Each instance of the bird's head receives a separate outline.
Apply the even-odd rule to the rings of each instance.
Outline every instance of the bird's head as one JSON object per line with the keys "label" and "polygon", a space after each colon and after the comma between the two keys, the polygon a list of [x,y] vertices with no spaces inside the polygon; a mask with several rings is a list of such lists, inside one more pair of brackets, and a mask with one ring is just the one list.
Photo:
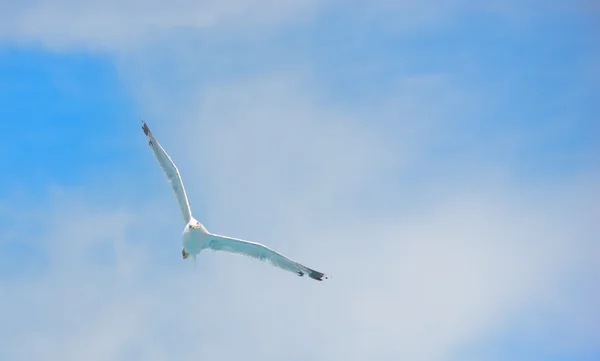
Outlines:
{"label": "bird's head", "polygon": [[187,230],[189,231],[196,230],[200,230],[206,232],[206,230],[202,224],[198,221],[192,218],[188,224],[187,226]]}

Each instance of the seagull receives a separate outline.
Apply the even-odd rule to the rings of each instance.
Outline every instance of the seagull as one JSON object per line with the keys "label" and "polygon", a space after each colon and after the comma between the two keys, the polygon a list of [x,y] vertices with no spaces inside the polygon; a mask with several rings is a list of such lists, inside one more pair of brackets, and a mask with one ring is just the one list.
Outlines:
{"label": "seagull", "polygon": [[222,251],[244,255],[260,260],[269,262],[273,265],[287,271],[293,272],[302,277],[306,275],[313,279],[320,281],[329,278],[325,274],[314,270],[294,261],[280,253],[259,243],[224,236],[211,233],[197,220],[193,217],[187,195],[178,169],[172,160],[153,135],[146,123],[142,120],[142,128],[148,139],[149,144],[158,162],[168,178],[178,202],[185,225],[182,237],[182,258],[186,259],[191,256],[195,264],[197,255],[206,248],[215,251]]}

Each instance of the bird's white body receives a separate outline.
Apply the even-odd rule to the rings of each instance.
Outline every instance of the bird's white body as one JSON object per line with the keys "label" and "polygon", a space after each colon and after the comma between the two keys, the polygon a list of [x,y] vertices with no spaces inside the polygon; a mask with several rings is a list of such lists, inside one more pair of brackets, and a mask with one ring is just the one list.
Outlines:
{"label": "bird's white body", "polygon": [[186,224],[182,236],[182,255],[185,260],[191,255],[195,263],[196,257],[202,250],[208,249],[245,255],[256,259],[268,261],[275,266],[302,276],[306,274],[311,278],[321,281],[328,278],[324,273],[316,271],[296,262],[281,254],[261,244],[240,239],[210,233],[202,224],[193,217],[185,189],[179,172],[174,163],[152,134],[147,125],[143,122],[142,128],[147,136],[150,145],[158,162],[166,174],[178,201],[183,218]]}
{"label": "bird's white body", "polygon": [[194,256],[201,252],[211,241],[210,234],[202,224],[193,218],[192,218],[188,224],[184,228],[182,236],[182,246],[185,251],[190,255]]}

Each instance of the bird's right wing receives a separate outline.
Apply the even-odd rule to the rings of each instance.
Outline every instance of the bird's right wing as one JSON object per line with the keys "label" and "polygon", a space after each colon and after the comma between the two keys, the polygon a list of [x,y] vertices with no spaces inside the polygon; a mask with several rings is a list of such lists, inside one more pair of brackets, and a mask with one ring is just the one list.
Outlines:
{"label": "bird's right wing", "polygon": [[211,239],[206,247],[215,251],[222,251],[240,254],[260,260],[265,260],[269,262],[273,265],[282,269],[293,272],[300,276],[307,274],[310,278],[320,281],[329,277],[324,274],[309,268],[292,260],[278,252],[271,249],[262,244],[234,238],[212,234],[209,235]]}
{"label": "bird's right wing", "polygon": [[177,199],[183,218],[186,224],[189,222],[192,216],[191,210],[187,196],[179,171],[169,156],[154,137],[146,123],[142,120],[142,129],[148,138],[149,144],[154,154],[160,165],[166,174]]}

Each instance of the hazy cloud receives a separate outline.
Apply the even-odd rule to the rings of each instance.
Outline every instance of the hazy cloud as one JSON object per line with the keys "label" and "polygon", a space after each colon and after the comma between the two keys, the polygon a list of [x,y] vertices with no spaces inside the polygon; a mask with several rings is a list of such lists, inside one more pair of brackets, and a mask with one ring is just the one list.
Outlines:
{"label": "hazy cloud", "polygon": [[224,29],[238,29],[238,35],[249,36],[267,25],[288,25],[313,18],[321,12],[330,12],[334,14],[353,14],[362,25],[375,21],[397,29],[437,25],[460,14],[473,12],[490,13],[520,20],[531,17],[540,6],[557,11],[585,11],[588,5],[586,0],[569,5],[549,4],[535,0],[517,3],[513,1],[499,0],[484,3],[468,0],[418,1],[411,0],[393,1],[355,1],[351,2],[302,0],[281,1],[271,0],[250,1],[246,0],[229,0],[225,1],[207,0],[196,1],[186,0],[169,1],[155,0],[150,1],[130,0],[86,1],[60,0],[56,1],[31,0],[18,2],[0,1],[0,39],[12,43],[39,44],[55,50],[87,49],[96,51],[127,52],[133,48],[153,43],[156,39],[216,27]]}
{"label": "hazy cloud", "polygon": [[148,42],[154,36],[181,29],[198,29],[224,24],[266,24],[300,16],[303,12],[314,8],[317,4],[311,0],[276,1],[270,0],[253,1],[241,0],[219,1],[206,0],[200,1],[181,0],[168,2],[159,0],[145,1],[134,0],[118,1],[88,1],[84,2],[65,0],[49,2],[35,0],[22,2],[3,2],[0,6],[0,36],[10,41],[23,41],[29,43],[41,42],[49,47],[57,49],[87,48],[101,50],[123,50],[133,45]]}
{"label": "hazy cloud", "polygon": [[[174,198],[141,133],[125,148],[145,163],[147,174],[97,175],[77,189],[49,190],[47,198],[30,203],[7,199],[0,204],[2,248],[15,252],[11,258],[20,274],[0,274],[0,359],[15,360],[174,360],[220,359],[303,360],[455,360],[462,349],[493,335],[511,332],[548,350],[577,351],[598,343],[598,292],[591,286],[598,277],[598,173],[589,167],[552,176],[551,181],[519,178],[507,160],[489,150],[508,138],[512,145],[545,134],[546,124],[514,131],[498,124],[506,138],[473,129],[494,96],[450,73],[413,71],[390,80],[390,86],[354,103],[335,99],[336,91],[313,66],[311,56],[281,64],[256,39],[245,46],[195,48],[187,30],[217,26],[250,28],[308,17],[321,5],[312,1],[280,2],[268,1],[182,2],[171,5],[161,2],[42,2],[0,3],[0,36],[11,41],[40,42],[54,49],[82,47],[114,51],[120,78],[153,131],[181,169],[195,215],[212,231],[266,243],[301,262],[333,276],[328,282],[313,282],[242,257],[215,253],[201,254],[196,269],[179,257],[181,224]],[[436,19],[431,2],[381,2],[369,6],[378,14],[408,13]],[[468,3],[446,1],[439,6],[448,14]],[[237,74],[231,59],[250,65]],[[495,359],[483,349],[475,360]],[[243,38],[249,34],[238,29],[232,37]],[[116,200],[114,194],[131,194]]]}
{"label": "hazy cloud", "polygon": [[[91,201],[83,193],[66,193],[26,210],[11,204],[14,229],[27,229],[25,235],[43,251],[44,264],[18,280],[5,277],[2,282],[2,310],[4,359],[21,360],[56,358],[65,360],[150,358],[154,360],[211,358],[236,359],[242,357],[278,360],[284,355],[291,359],[376,359],[451,360],[461,347],[507,326],[531,332],[548,342],[558,335],[538,336],[541,329],[554,328],[567,348],[577,349],[580,337],[594,342],[598,328],[586,318],[597,317],[587,299],[598,295],[585,287],[578,296],[561,292],[576,282],[591,282],[598,271],[593,254],[598,252],[595,236],[599,232],[593,209],[598,199],[597,177],[592,173],[566,178],[553,185],[519,184],[473,165],[454,174],[468,174],[479,181],[465,185],[440,179],[411,186],[409,192],[436,197],[397,197],[395,205],[373,213],[371,208],[360,208],[365,199],[393,193],[407,185],[397,182],[379,183],[380,188],[362,187],[394,169],[400,171],[440,141],[428,142],[426,129],[413,134],[413,144],[402,158],[394,156],[402,147],[387,141],[382,127],[366,127],[368,120],[350,111],[322,105],[300,83],[277,77],[214,87],[198,98],[198,105],[180,109],[171,122],[153,122],[154,132],[179,165],[190,193],[193,210],[210,230],[264,242],[334,277],[326,283],[311,282],[243,257],[214,253],[201,254],[197,269],[179,259],[180,220],[166,181],[146,194],[156,193],[156,200],[109,205]],[[140,153],[153,177],[164,177],[148,150]],[[27,226],[31,214],[42,215],[43,234]],[[406,127],[410,129],[411,118],[406,112],[404,119]],[[103,189],[134,186],[117,183]],[[581,308],[558,312],[567,305]],[[103,190],[93,187],[86,191],[97,193]],[[530,323],[537,318],[545,321],[540,324]]]}

